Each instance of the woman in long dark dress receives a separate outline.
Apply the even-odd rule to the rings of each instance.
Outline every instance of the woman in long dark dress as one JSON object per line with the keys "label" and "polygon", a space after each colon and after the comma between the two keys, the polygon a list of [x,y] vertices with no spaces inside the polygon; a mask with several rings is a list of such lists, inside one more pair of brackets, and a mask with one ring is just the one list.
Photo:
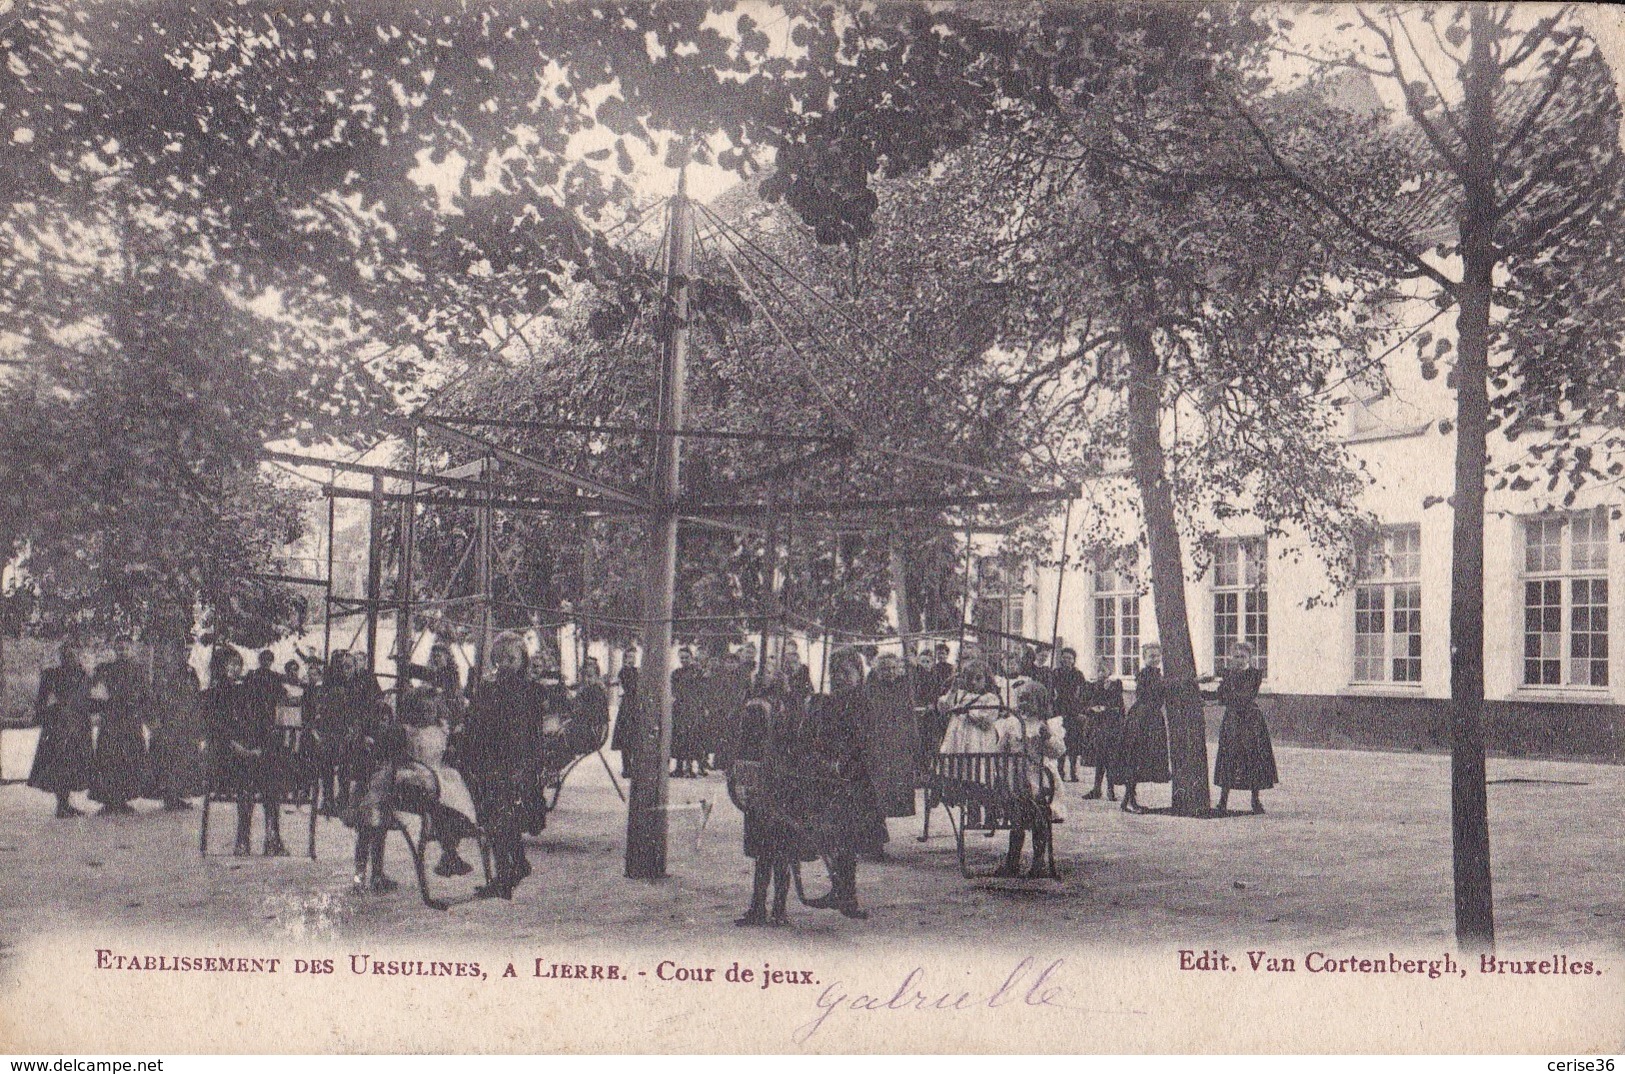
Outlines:
{"label": "woman in long dark dress", "polygon": [[181,667],[169,683],[167,704],[163,705],[162,723],[153,729],[151,748],[152,765],[157,789],[166,811],[178,811],[192,808],[186,799],[202,794],[206,786],[206,757],[203,745],[206,735],[201,709],[200,689],[195,670],[190,667]]}
{"label": "woman in long dark dress", "polygon": [[920,735],[912,704],[913,691],[899,657],[889,653],[879,656],[866,684],[868,724],[864,735],[864,759],[875,793],[880,816],[886,818],[914,816],[916,809],[916,790],[920,783]]}
{"label": "woman in long dark dress", "polygon": [[639,670],[634,661],[635,653],[628,649],[623,655],[623,661],[617,680],[620,687],[620,695],[617,706],[611,744],[611,749],[620,754],[621,778],[626,779],[631,777],[631,758],[638,701],[638,680]]}
{"label": "woman in long dark dress", "polygon": [[707,673],[697,662],[694,650],[683,648],[679,655],[679,665],[671,673],[672,720],[671,737],[671,751],[674,767],[673,778],[695,778],[702,774],[704,747],[705,703],[707,688]]}
{"label": "woman in long dark dress", "polygon": [[93,750],[93,736],[90,709],[90,679],[82,667],[77,647],[72,641],[63,641],[59,651],[59,665],[41,672],[35,710],[40,734],[27,785],[55,795],[57,819],[84,815],[70,803],[70,794],[89,788]]}
{"label": "woman in long dark dress", "polygon": [[150,772],[144,726],[150,703],[150,694],[144,673],[134,660],[132,643],[126,637],[115,642],[115,659],[97,668],[92,678],[92,693],[106,691],[100,706],[100,725],[96,738],[89,797],[101,804],[103,814],[126,814],[135,812],[129,801],[150,794]]}
{"label": "woman in long dark dress", "polygon": [[1138,801],[1137,786],[1141,783],[1168,783],[1171,777],[1165,710],[1166,692],[1162,672],[1160,647],[1155,645],[1142,646],[1143,666],[1137,671],[1135,699],[1127,714],[1108,778],[1126,787],[1120,808],[1125,812],[1138,813],[1145,811]]}
{"label": "woman in long dark dress", "polygon": [[1109,669],[1103,666],[1100,679],[1087,685],[1085,693],[1086,727],[1084,750],[1086,762],[1094,766],[1094,786],[1083,797],[1090,800],[1101,799],[1103,786],[1109,800],[1117,800],[1113,782],[1109,779],[1111,762],[1125,723],[1124,691],[1121,681],[1110,678]]}
{"label": "woman in long dark dress", "polygon": [[850,919],[867,919],[868,913],[858,907],[856,872],[858,855],[878,856],[883,850],[875,822],[877,813],[874,791],[864,761],[862,735],[868,720],[862,657],[855,648],[842,648],[831,654],[829,662],[833,693],[813,696],[807,718],[802,763],[809,775],[842,781],[844,785],[830,805],[830,818],[838,829],[836,846],[830,848],[831,890],[827,895],[805,901],[809,907],[834,909]]}
{"label": "woman in long dark dress", "polygon": [[476,689],[464,725],[461,768],[470,785],[479,822],[487,835],[496,870],[491,882],[476,889],[477,897],[511,899],[514,891],[531,870],[524,852],[522,837],[528,807],[529,783],[541,747],[539,731],[545,702],[539,685],[528,677],[529,654],[519,635],[505,632],[492,641],[491,654],[496,676]]}
{"label": "woman in long dark dress", "polygon": [[1214,698],[1226,707],[1219,731],[1213,781],[1220,789],[1217,811],[1227,813],[1229,791],[1243,789],[1251,791],[1251,811],[1256,814],[1264,813],[1259,792],[1276,786],[1278,772],[1267,725],[1256,701],[1262,680],[1262,671],[1252,666],[1253,650],[1250,644],[1243,642],[1232,646],[1230,667],[1221,675]]}

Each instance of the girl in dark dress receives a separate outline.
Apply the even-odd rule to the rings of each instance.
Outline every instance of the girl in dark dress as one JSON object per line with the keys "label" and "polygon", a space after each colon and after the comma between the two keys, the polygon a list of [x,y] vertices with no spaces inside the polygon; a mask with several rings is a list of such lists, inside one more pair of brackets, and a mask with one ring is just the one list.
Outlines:
{"label": "girl in dark dress", "polygon": [[732,728],[751,693],[756,675],[756,658],[753,648],[726,655],[722,662],[711,697],[713,708],[709,714],[711,767],[725,771],[728,766]]}
{"label": "girl in dark dress", "polygon": [[400,884],[387,876],[384,865],[387,834],[393,824],[397,774],[402,765],[411,760],[409,732],[394,717],[387,704],[380,702],[366,721],[359,739],[359,762],[367,775],[365,783],[356,789],[356,805],[352,812],[356,836],[353,858],[354,865],[353,888],[357,893],[365,889],[377,894],[386,894],[397,889]]}
{"label": "girl in dark dress", "polygon": [[1038,798],[1043,784],[1039,769],[1046,767],[1054,774],[1054,760],[1064,755],[1064,726],[1054,714],[1049,690],[1038,681],[1026,681],[1017,689],[1015,725],[1005,747],[1006,752],[1021,754],[1028,762],[1028,794],[1023,801],[1021,823],[1010,830],[1006,861],[993,875],[999,877],[1017,877],[1021,875],[1020,863],[1028,829],[1032,834],[1032,859],[1027,878],[1036,879],[1051,875],[1048,866],[1049,847],[1057,817],[1054,804],[1047,806]]}
{"label": "girl in dark dress", "polygon": [[588,657],[583,663],[580,681],[572,702],[571,716],[566,726],[567,746],[572,757],[585,756],[597,750],[603,742],[609,722],[609,699],[597,658]]}
{"label": "girl in dark dress", "polygon": [[476,889],[477,897],[511,899],[515,889],[531,871],[521,840],[527,807],[527,784],[540,750],[539,732],[544,705],[541,687],[528,678],[529,657],[521,636],[505,632],[494,639],[490,648],[496,676],[477,689],[470,704],[462,741],[462,770],[470,784],[480,825],[486,831],[496,870],[491,882]]}
{"label": "girl in dark dress", "polygon": [[1142,646],[1143,666],[1137,671],[1135,699],[1126,716],[1109,776],[1112,781],[1126,787],[1120,809],[1133,813],[1146,812],[1137,799],[1137,785],[1141,783],[1168,783],[1171,777],[1165,713],[1165,688],[1162,676],[1160,647],[1155,645]]}
{"label": "girl in dark dress", "polygon": [[839,845],[830,853],[831,889],[827,895],[805,901],[809,907],[834,909],[850,919],[867,919],[869,913],[859,908],[856,884],[857,855],[878,856],[883,848],[876,826],[877,810],[874,793],[863,759],[862,734],[867,722],[863,659],[855,648],[841,648],[831,654],[829,666],[834,690],[828,695],[815,695],[809,707],[802,763],[808,774],[845,782],[840,798],[830,804],[840,826]]}
{"label": "girl in dark dress", "polygon": [[[735,923],[738,927],[788,926],[787,903],[794,868],[798,863],[817,859],[817,853],[792,825],[774,817],[768,809],[746,807],[743,826],[743,853],[754,861],[751,905]],[[789,770],[794,761],[797,730],[784,703],[788,687],[771,668],[764,670],[732,729],[728,750],[734,761],[760,762],[776,770]],[[770,888],[773,896],[771,914],[767,902]]]}
{"label": "girl in dark dress", "polygon": [[333,816],[342,815],[351,805],[368,776],[361,755],[361,737],[379,693],[373,675],[364,673],[355,654],[341,649],[330,656],[328,672],[320,692],[316,730],[322,745],[324,776],[323,797],[328,806],[323,811]]}
{"label": "girl in dark dress", "polygon": [[1059,655],[1057,665],[1052,674],[1054,711],[1061,718],[1065,732],[1065,751],[1059,767],[1060,779],[1077,783],[1079,763],[1084,757],[1088,726],[1085,712],[1089,697],[1088,684],[1082,672],[1076,668],[1076,649],[1064,648]]}
{"label": "girl in dark dress", "polygon": [[132,644],[128,638],[119,638],[115,644],[115,659],[97,669],[92,678],[92,694],[105,691],[105,697],[100,706],[100,724],[94,752],[90,797],[101,804],[103,814],[126,814],[134,812],[129,800],[148,796],[150,779],[144,723],[149,707],[150,695],[144,673],[134,660]]}
{"label": "girl in dark dress", "polygon": [[462,696],[461,678],[451,649],[444,641],[435,641],[431,647],[427,665],[413,664],[410,668],[411,678],[424,683],[445,703],[452,716],[456,715],[456,707]]}
{"label": "girl in dark dress", "polygon": [[791,697],[796,698],[804,705],[814,692],[810,670],[801,660],[798,646],[792,642],[787,642],[783,645],[780,670],[785,680],[788,693]]}
{"label": "girl in dark dress", "polygon": [[531,759],[522,795],[525,810],[523,833],[534,836],[545,830],[547,821],[547,786],[552,774],[561,770],[570,758],[567,728],[574,715],[574,702],[569,689],[564,683],[556,654],[544,646],[530,659],[528,676],[536,686],[541,700],[537,724],[533,732],[538,747]]}
{"label": "girl in dark dress", "polygon": [[81,817],[82,811],[71,805],[70,794],[89,788],[92,761],[93,739],[89,697],[90,681],[81,664],[77,647],[72,641],[63,641],[59,651],[59,666],[41,671],[35,711],[40,734],[27,785],[56,796],[56,818]]}
{"label": "girl in dark dress", "polygon": [[1256,701],[1262,679],[1262,671],[1252,666],[1253,646],[1243,642],[1231,647],[1231,667],[1222,674],[1213,697],[1226,707],[1220,727],[1213,780],[1220,789],[1217,811],[1227,813],[1229,792],[1233,789],[1245,789],[1251,792],[1251,810],[1255,815],[1264,813],[1259,792],[1276,786],[1278,773],[1268,728]]}
{"label": "girl in dark dress", "polygon": [[254,803],[259,798],[264,812],[265,828],[263,851],[266,856],[285,856],[287,852],[280,834],[280,807],[274,753],[274,715],[268,721],[260,698],[238,680],[244,667],[240,655],[228,645],[218,642],[211,659],[209,688],[203,692],[202,701],[209,742],[215,793],[235,799],[237,810],[237,824],[233,855],[246,857],[251,853],[250,838]]}
{"label": "girl in dark dress", "polygon": [[1103,786],[1108,800],[1116,801],[1113,781],[1109,780],[1111,760],[1123,731],[1125,721],[1124,692],[1121,681],[1109,678],[1109,669],[1102,667],[1100,679],[1088,685],[1085,696],[1087,725],[1084,753],[1088,761],[1095,769],[1093,789],[1084,795],[1084,799],[1097,800],[1101,798]]}

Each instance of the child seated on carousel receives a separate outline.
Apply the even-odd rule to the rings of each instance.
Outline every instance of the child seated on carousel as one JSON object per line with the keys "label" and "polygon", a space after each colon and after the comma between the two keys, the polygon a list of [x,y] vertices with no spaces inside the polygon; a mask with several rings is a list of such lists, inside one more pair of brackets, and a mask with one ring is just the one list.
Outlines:
{"label": "child seated on carousel", "polygon": [[1043,787],[1042,769],[1049,769],[1052,788],[1057,774],[1053,761],[1065,754],[1065,733],[1062,719],[1054,716],[1049,690],[1037,681],[1027,681],[1016,692],[1016,720],[1020,723],[1006,741],[1004,752],[1020,754],[1027,758],[1027,790],[1029,794],[1029,815],[1024,817],[1025,825],[1011,829],[1006,863],[993,875],[1004,877],[1021,876],[1020,866],[1027,828],[1032,830],[1032,861],[1026,877],[1041,878],[1050,874],[1046,862],[1053,825],[1063,819],[1056,801],[1046,806],[1038,797]]}
{"label": "child seated on carousel", "polygon": [[411,759],[409,737],[405,728],[396,721],[386,705],[380,704],[373,713],[360,744],[367,776],[350,818],[356,830],[354,888],[358,891],[368,888],[375,893],[388,893],[399,886],[384,873],[384,853],[387,834],[394,821],[393,804],[395,775],[398,767]]}
{"label": "child seated on carousel", "polygon": [[476,812],[471,795],[461,775],[446,759],[449,740],[447,703],[441,693],[433,687],[415,687],[402,694],[399,703],[399,720],[407,736],[409,759],[421,766],[414,771],[423,775],[423,791],[433,799],[422,804],[429,818],[431,835],[441,846],[440,860],[434,868],[436,875],[447,877],[467,875],[474,869],[458,852],[462,839],[477,836],[477,828],[473,820]]}

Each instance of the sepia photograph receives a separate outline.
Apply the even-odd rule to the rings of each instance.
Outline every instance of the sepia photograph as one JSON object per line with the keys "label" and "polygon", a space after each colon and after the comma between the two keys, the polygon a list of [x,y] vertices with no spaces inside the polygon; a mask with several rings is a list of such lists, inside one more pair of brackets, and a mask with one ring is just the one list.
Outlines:
{"label": "sepia photograph", "polygon": [[668,1053],[1618,1054],[1625,1046],[1625,628],[1625,320],[1624,17],[1594,4],[665,0],[0,0],[0,1053],[27,1055]]}

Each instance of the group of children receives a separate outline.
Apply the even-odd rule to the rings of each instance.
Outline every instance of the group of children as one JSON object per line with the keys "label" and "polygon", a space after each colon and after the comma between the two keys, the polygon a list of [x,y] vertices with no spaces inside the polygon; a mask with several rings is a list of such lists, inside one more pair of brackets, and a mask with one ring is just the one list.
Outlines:
{"label": "group of children", "polygon": [[379,892],[396,886],[383,872],[383,846],[397,809],[408,805],[429,820],[428,832],[442,850],[433,872],[442,876],[464,876],[474,868],[458,853],[462,840],[483,834],[494,866],[491,880],[475,889],[475,897],[508,899],[531,872],[522,836],[539,833],[546,825],[547,780],[564,760],[599,749],[609,728],[609,697],[596,659],[586,659],[574,690],[565,685],[550,661],[534,660],[521,635],[505,631],[492,639],[488,673],[465,686],[449,647],[436,643],[426,665],[410,668],[415,685],[398,694],[393,719],[388,712],[364,735],[351,819],[356,828],[355,885]]}
{"label": "group of children", "polygon": [[[1070,765],[1072,781],[1076,781],[1078,763],[1095,766],[1094,787],[1084,798],[1116,800],[1115,787],[1123,787],[1121,808],[1127,812],[1146,812],[1137,795],[1140,783],[1168,783],[1171,778],[1168,711],[1169,688],[1163,674],[1160,646],[1148,645],[1141,650],[1143,663],[1136,673],[1134,703],[1124,711],[1122,683],[1105,679],[1080,686],[1058,675],[1057,685],[1066,680],[1068,688],[1057,692],[1068,726],[1068,751],[1062,769]],[[1231,790],[1249,790],[1253,814],[1264,813],[1260,792],[1276,785],[1278,773],[1268,728],[1257,702],[1263,672],[1254,665],[1254,648],[1242,641],[1230,647],[1229,666],[1203,682],[1202,697],[1224,706],[1212,779],[1221,791],[1216,811],[1227,813]],[[1070,666],[1071,651],[1063,655],[1063,664]]]}
{"label": "group of children", "polygon": [[[1076,651],[1063,648],[1053,669],[1037,667],[1012,682],[1013,707],[1007,704],[988,663],[974,658],[963,663],[953,688],[940,697],[931,708],[943,717],[939,753],[1020,753],[1028,757],[1031,766],[1046,765],[1060,782],[1079,782],[1079,765],[1094,766],[1094,786],[1082,798],[1117,800],[1116,788],[1122,787],[1121,810],[1132,813],[1148,812],[1139,800],[1140,784],[1171,782],[1168,712],[1169,690],[1162,671],[1160,646],[1148,645],[1142,649],[1143,665],[1137,670],[1133,704],[1125,709],[1123,684],[1104,675],[1092,683],[1076,668]],[[1224,706],[1213,777],[1220,790],[1217,812],[1228,813],[1230,791],[1248,790],[1253,814],[1264,813],[1260,792],[1276,785],[1278,773],[1268,729],[1256,699],[1263,679],[1250,644],[1241,641],[1231,648],[1229,664],[1201,695]],[[1028,876],[1040,876],[1051,824],[1065,820],[1057,797],[1048,817],[1032,817],[1033,858]],[[997,875],[1018,876],[1025,832],[1013,830],[1007,858]]]}
{"label": "group of children", "polygon": [[[297,663],[279,674],[266,651],[248,675],[235,648],[216,645],[188,746],[195,764],[207,739],[215,793],[237,802],[236,855],[247,855],[254,804],[264,805],[264,854],[285,855],[279,822],[281,791],[300,763],[316,766],[323,809],[356,827],[355,883],[378,892],[396,887],[383,870],[383,847],[403,778],[424,780],[435,839],[441,843],[440,876],[464,875],[473,868],[457,853],[460,841],[483,830],[495,862],[495,877],[476,893],[507,899],[530,871],[520,838],[545,824],[543,779],[550,753],[592,751],[607,734],[610,702],[595,661],[587,660],[576,691],[536,670],[519,636],[498,636],[486,681],[465,686],[450,649],[437,643],[393,707],[351,653],[339,652],[301,677]],[[1084,678],[1072,649],[1060,649],[1053,669],[1030,657],[996,677],[990,662],[970,656],[956,670],[940,645],[907,669],[895,656],[881,656],[870,673],[856,649],[831,654],[831,693],[818,695],[793,649],[758,669],[753,649],[712,664],[689,657],[673,676],[674,709],[682,709],[687,733],[673,775],[696,774],[727,759],[784,760],[792,743],[799,766],[857,791],[840,811],[850,815],[833,854],[830,894],[810,901],[857,918],[856,858],[881,854],[887,817],[912,815],[918,778],[932,753],[1005,753],[1026,756],[1036,803],[1040,768],[1062,782],[1079,782],[1079,766],[1094,766],[1094,786],[1083,799],[1120,798],[1123,811],[1140,813],[1139,785],[1170,782],[1168,695],[1158,646],[1146,645],[1129,706],[1120,680]],[[61,664],[41,675],[39,710],[42,735],[29,783],[57,795],[57,816],[77,816],[68,794],[89,787],[107,812],[128,811],[130,798],[144,795],[146,682],[123,640],[112,663],[86,674],[72,645],[64,645]],[[1232,790],[1249,790],[1253,813],[1263,813],[1260,794],[1279,778],[1268,730],[1256,701],[1262,677],[1249,644],[1239,642],[1206,696],[1224,705],[1213,777],[1224,813]],[[740,924],[782,923],[788,874],[795,863],[818,855],[780,819],[746,813],[745,852],[757,862],[752,904]],[[1028,876],[1041,875],[1052,824],[1063,820],[1058,799],[1013,831],[1001,876],[1018,876],[1029,831],[1033,854]],[[296,701],[312,750],[302,758],[278,748],[278,708]],[[169,778],[165,806],[186,809],[193,780]],[[622,714],[636,707],[636,667],[622,669]],[[628,719],[620,719],[615,744],[629,746]]]}

